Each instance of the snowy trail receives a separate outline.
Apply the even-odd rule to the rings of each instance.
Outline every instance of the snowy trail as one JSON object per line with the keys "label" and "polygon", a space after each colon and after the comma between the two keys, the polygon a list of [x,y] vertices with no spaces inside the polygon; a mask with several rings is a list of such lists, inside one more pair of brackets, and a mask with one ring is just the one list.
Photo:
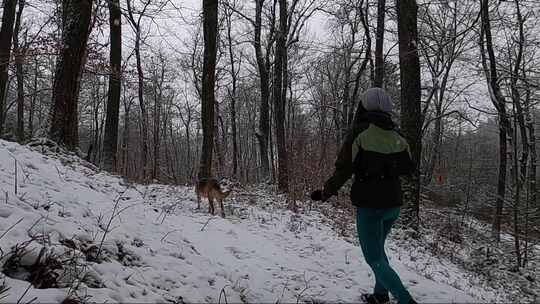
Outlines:
{"label": "snowy trail", "polygon": [[[371,272],[363,260],[359,248],[337,236],[316,212],[298,217],[289,212],[271,207],[274,197],[253,194],[254,199],[246,200],[239,194],[227,201],[227,212],[235,211],[228,218],[212,217],[201,211],[194,211],[195,199],[191,188],[161,185],[129,186],[120,179],[82,166],[75,157],[49,157],[13,143],[0,141],[0,194],[7,195],[0,205],[0,234],[6,233],[0,240],[0,247],[3,251],[2,266],[9,259],[12,246],[31,240],[21,265],[31,265],[36,262],[39,251],[44,247],[64,261],[64,268],[57,270],[61,284],[59,288],[37,289],[28,285],[28,274],[21,268],[9,277],[2,275],[9,289],[1,302],[27,302],[35,298],[37,302],[60,302],[69,295],[94,302],[225,302],[225,295],[228,302],[359,302],[359,294],[371,291],[373,280]],[[467,291],[480,295],[478,299],[446,284],[433,281],[419,275],[395,257],[408,254],[395,246],[390,246],[391,262],[419,302],[434,303],[487,301],[489,295],[480,291]],[[108,224],[110,230],[105,236],[101,254],[105,260],[96,264],[87,253],[98,248]],[[15,186],[14,175],[15,157],[18,165],[18,194],[14,193]],[[79,253],[77,265],[70,268],[67,263],[75,253]],[[68,287],[70,282],[82,282],[76,291]]]}

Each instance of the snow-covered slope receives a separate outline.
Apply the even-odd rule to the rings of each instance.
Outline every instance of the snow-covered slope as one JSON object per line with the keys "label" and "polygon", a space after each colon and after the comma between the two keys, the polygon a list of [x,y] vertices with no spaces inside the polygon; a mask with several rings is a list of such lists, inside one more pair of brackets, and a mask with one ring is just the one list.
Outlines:
{"label": "snow-covered slope", "polygon": [[[0,290],[0,297],[2,302],[61,302],[68,296],[84,301],[103,302],[274,302],[358,302],[360,294],[371,291],[373,279],[358,247],[338,237],[318,212],[296,215],[277,207],[279,199],[264,192],[248,192],[236,191],[226,203],[227,218],[213,217],[202,211],[195,211],[196,202],[191,188],[162,185],[131,185],[116,177],[96,170],[73,155],[56,154],[43,146],[31,148],[0,140],[0,248],[3,286]],[[410,268],[412,262],[410,253],[389,241],[391,262],[420,302],[474,302],[499,300],[489,292],[468,286],[456,267],[437,265],[432,280],[418,274]],[[47,156],[33,150],[47,150]],[[17,188],[15,184],[15,165],[17,165]],[[434,280],[449,282],[455,287]]]}

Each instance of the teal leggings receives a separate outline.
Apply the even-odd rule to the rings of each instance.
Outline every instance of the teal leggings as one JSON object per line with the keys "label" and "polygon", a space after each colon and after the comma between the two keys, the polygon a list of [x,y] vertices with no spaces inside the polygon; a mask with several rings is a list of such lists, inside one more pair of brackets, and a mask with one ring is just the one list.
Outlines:
{"label": "teal leggings", "polygon": [[357,208],[357,228],[359,240],[364,257],[367,263],[374,272],[376,281],[374,291],[375,294],[386,295],[390,292],[398,300],[399,304],[406,304],[411,300],[411,296],[402,283],[399,277],[389,264],[384,248],[385,241],[394,223],[398,218],[400,213],[400,208]]}

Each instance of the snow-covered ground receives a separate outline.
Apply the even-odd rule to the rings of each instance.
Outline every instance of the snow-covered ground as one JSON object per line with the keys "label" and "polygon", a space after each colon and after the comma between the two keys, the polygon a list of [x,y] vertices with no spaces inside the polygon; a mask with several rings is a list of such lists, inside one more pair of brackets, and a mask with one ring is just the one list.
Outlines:
{"label": "snow-covered ground", "polygon": [[[39,153],[43,146],[31,148],[0,140],[0,250],[1,257],[0,298],[2,302],[61,302],[68,296],[84,301],[99,302],[222,302],[359,302],[360,294],[372,291],[373,277],[357,246],[337,236],[320,213],[313,211],[298,216],[284,209],[279,197],[260,191],[233,190],[233,194],[225,201],[227,218],[207,215],[205,203],[201,211],[194,210],[196,203],[192,188],[154,184],[146,186],[126,183],[121,178],[97,171],[90,165],[74,156],[55,153],[48,149],[46,155]],[[435,257],[429,264],[424,260],[422,265],[432,265],[429,277],[415,266],[418,257],[426,258],[427,254],[400,246],[391,239],[388,246],[391,262],[418,301],[432,303],[501,301],[500,293],[476,287],[455,265],[440,263]]]}

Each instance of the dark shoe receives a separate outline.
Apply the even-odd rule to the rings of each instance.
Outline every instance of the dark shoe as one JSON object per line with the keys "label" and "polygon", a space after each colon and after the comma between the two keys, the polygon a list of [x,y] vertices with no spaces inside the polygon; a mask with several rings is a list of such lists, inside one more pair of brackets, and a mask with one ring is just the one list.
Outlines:
{"label": "dark shoe", "polygon": [[417,304],[419,303],[414,300],[415,299],[410,299],[412,300],[409,300],[408,304]]}
{"label": "dark shoe", "polygon": [[386,304],[390,302],[390,299],[388,295],[374,294],[363,294],[361,297],[361,298],[365,303],[370,304]]}

